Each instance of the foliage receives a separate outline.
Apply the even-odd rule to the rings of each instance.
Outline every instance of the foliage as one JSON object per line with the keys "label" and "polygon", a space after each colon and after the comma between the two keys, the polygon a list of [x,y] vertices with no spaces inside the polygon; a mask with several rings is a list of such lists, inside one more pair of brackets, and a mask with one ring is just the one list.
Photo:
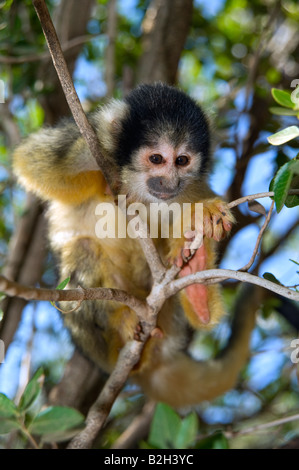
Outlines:
{"label": "foliage", "polygon": [[196,413],[191,413],[183,419],[168,405],[161,403],[157,405],[152,422],[148,441],[150,446],[153,448],[164,449],[183,449],[192,448],[195,442],[198,428]]}
{"label": "foliage", "polygon": [[4,394],[0,392],[0,434],[5,434],[15,430],[19,432],[36,447],[37,445],[35,439],[38,435],[40,439],[40,447],[43,443],[50,442],[59,442],[68,439],[77,433],[84,421],[84,417],[76,410],[67,407],[53,406],[42,408],[41,401],[42,386],[44,381],[43,369],[39,369],[28,383],[21,397],[18,406]]}
{"label": "foliage", "polygon": [[198,439],[199,431],[199,424],[197,416],[195,412],[189,413],[186,417],[182,418],[169,406],[165,404],[159,403],[156,408],[151,425],[148,441],[142,445],[144,447],[154,449],[228,449],[228,442],[223,433],[216,431],[203,439]]}
{"label": "foliage", "polygon": [[[289,190],[293,188],[296,189],[299,187],[299,154],[294,158],[281,166],[270,184],[270,190],[274,190],[274,199],[276,204],[277,212],[281,211],[283,204],[290,208],[299,205],[299,195],[288,195]],[[272,89],[272,94],[276,102],[282,106],[282,108],[269,108],[274,114],[287,115],[295,115],[299,120],[299,102],[297,95],[299,91],[299,86],[291,94],[283,90],[276,89]],[[267,138],[272,145],[280,145],[290,141],[299,136],[299,126],[290,126]]]}

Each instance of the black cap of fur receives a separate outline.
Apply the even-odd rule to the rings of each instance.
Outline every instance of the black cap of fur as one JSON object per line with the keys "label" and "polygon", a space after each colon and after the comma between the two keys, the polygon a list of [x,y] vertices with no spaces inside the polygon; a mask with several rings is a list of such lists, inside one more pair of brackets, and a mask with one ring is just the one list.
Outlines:
{"label": "black cap of fur", "polygon": [[193,153],[201,153],[202,159],[201,172],[206,169],[209,156],[209,149],[210,143],[208,123],[202,110],[191,98],[181,91],[173,87],[160,83],[152,85],[141,85],[131,92],[125,99],[129,107],[129,112],[126,117],[122,122],[122,130],[119,135],[117,158],[120,166],[130,163],[132,153],[139,148],[143,146],[154,145],[162,137],[166,136],[175,147],[185,142]]}

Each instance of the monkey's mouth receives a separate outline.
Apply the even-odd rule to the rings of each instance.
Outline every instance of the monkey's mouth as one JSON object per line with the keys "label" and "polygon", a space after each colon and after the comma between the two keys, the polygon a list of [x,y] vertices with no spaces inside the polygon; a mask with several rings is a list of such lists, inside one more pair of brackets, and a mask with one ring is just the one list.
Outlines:
{"label": "monkey's mouth", "polygon": [[177,197],[178,193],[178,191],[170,192],[156,192],[152,190],[150,191],[149,191],[151,195],[158,199],[165,200],[173,199],[173,198]]}

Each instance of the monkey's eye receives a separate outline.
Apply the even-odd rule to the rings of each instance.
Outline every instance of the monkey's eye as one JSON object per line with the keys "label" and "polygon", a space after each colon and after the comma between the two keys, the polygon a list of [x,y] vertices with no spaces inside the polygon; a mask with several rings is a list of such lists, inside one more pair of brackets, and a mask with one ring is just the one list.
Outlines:
{"label": "monkey's eye", "polygon": [[177,164],[175,165],[183,166],[187,165],[189,162],[189,158],[185,155],[182,155],[178,156],[175,163]]}
{"label": "monkey's eye", "polygon": [[150,156],[149,159],[153,164],[161,164],[163,160],[163,157],[159,154],[154,154]]}

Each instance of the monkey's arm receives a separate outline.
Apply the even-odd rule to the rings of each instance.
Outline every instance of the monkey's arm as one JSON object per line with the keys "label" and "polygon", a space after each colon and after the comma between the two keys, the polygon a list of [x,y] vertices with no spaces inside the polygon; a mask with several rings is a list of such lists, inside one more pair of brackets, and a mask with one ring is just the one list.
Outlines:
{"label": "monkey's arm", "polygon": [[27,189],[35,193],[40,197],[47,200],[58,200],[65,203],[74,204],[80,203],[97,193],[103,194],[105,187],[105,181],[81,134],[74,123],[70,121],[65,121],[55,128],[45,128],[30,136],[15,150],[13,160],[14,171],[22,185]]}
{"label": "monkey's arm", "polygon": [[171,360],[164,361],[149,374],[141,377],[141,383],[147,393],[158,401],[164,401],[175,407],[196,404],[205,400],[210,400],[226,392],[235,386],[241,369],[246,363],[249,354],[251,333],[255,323],[256,312],[260,305],[261,297],[260,289],[253,286],[243,286],[235,305],[231,336],[228,345],[217,358],[202,362],[196,361],[182,352],[172,356]]}

